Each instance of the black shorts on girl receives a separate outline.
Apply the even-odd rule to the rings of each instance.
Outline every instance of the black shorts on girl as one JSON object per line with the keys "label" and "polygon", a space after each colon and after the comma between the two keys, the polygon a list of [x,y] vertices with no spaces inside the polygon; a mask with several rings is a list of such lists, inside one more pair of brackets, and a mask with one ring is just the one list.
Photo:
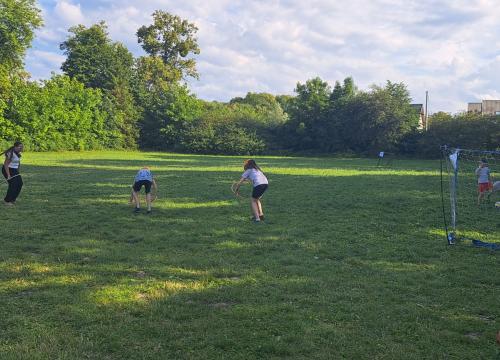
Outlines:
{"label": "black shorts on girl", "polygon": [[267,190],[268,186],[268,184],[262,184],[253,188],[252,194],[252,198],[256,199],[260,199],[263,195],[266,190]]}
{"label": "black shorts on girl", "polygon": [[[5,202],[10,203],[14,203],[19,195],[23,186],[23,182],[18,169],[9,167],[9,170],[11,178],[8,182],[8,188],[7,193],[4,199]],[[2,166],[2,173],[6,180],[7,178],[7,173],[4,166]]]}
{"label": "black shorts on girl", "polygon": [[147,180],[140,180],[142,181],[135,182],[133,186],[134,193],[135,192],[140,192],[141,189],[144,185],[146,194],[150,193],[151,191],[152,182]]}

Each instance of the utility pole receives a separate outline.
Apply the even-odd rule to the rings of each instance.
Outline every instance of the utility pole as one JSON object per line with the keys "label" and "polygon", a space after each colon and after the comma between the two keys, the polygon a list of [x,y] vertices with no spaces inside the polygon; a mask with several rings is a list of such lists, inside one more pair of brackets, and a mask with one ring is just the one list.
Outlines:
{"label": "utility pole", "polygon": [[429,130],[428,129],[428,91],[426,91],[426,95],[425,108],[425,131]]}

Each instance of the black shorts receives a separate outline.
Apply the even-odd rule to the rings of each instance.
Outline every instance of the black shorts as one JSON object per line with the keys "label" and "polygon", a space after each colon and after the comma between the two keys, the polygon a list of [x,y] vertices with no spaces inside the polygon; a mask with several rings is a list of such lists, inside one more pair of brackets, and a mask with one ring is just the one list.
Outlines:
{"label": "black shorts", "polygon": [[260,199],[263,195],[266,190],[267,190],[268,186],[268,184],[262,184],[253,188],[252,194],[252,198],[256,199]]}
{"label": "black shorts", "polygon": [[140,180],[142,181],[135,182],[133,186],[134,193],[135,192],[140,192],[140,191],[143,185],[145,188],[146,195],[147,194],[151,192],[151,190],[152,182],[147,180]]}

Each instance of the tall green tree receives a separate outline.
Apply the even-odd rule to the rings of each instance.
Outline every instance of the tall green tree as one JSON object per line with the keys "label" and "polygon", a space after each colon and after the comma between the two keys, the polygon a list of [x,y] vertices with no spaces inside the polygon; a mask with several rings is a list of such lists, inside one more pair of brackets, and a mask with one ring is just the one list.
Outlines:
{"label": "tall green tree", "polygon": [[294,97],[291,95],[276,95],[275,97],[277,102],[278,102],[285,113],[288,119],[290,112],[290,108]]}
{"label": "tall green tree", "polygon": [[141,120],[139,125],[141,130],[140,141],[141,146],[145,148],[164,149],[174,149],[181,143],[180,138],[182,132],[201,112],[201,102],[190,93],[186,86],[178,82],[189,77],[197,78],[196,61],[191,56],[200,52],[195,35],[198,30],[195,25],[167,12],[158,10],[153,13],[153,24],[141,27],[137,32],[138,41],[149,56],[139,57],[136,62],[133,80],[133,91],[136,101],[141,107]]}
{"label": "tall green tree", "polygon": [[331,88],[328,83],[317,77],[312,79],[307,80],[305,84],[298,83],[295,90],[296,96],[293,100],[290,109],[290,121],[286,123],[287,131],[287,139],[291,147],[298,150],[308,150],[317,149],[323,147],[318,143],[325,143],[328,141],[327,136],[324,132],[324,125],[329,105],[329,101],[331,94]]}
{"label": "tall green tree", "polygon": [[104,93],[103,108],[109,115],[108,126],[108,130],[117,130],[120,135],[111,146],[115,148],[137,148],[140,133],[138,123],[140,119],[140,108],[136,103],[131,89],[129,85],[126,81],[117,81],[113,89]]}
{"label": "tall green tree", "polygon": [[274,95],[266,93],[255,93],[249,92],[244,98],[238,97],[231,100],[229,104],[233,113],[237,116],[236,124],[242,127],[248,131],[255,132],[259,139],[265,142],[270,150],[279,148],[282,144],[280,136],[280,129],[288,119],[288,115],[284,111],[280,104]]}
{"label": "tall green tree", "polygon": [[323,133],[328,137],[321,144],[324,152],[343,151],[350,149],[342,134],[345,129],[349,127],[352,115],[349,111],[348,103],[357,102],[356,97],[358,91],[351,76],[344,79],[343,84],[336,80],[330,99],[329,108],[327,112],[325,123],[323,125],[324,128]]}
{"label": "tall green tree", "polygon": [[103,102],[111,116],[107,124],[111,128],[107,130],[119,131],[122,135],[112,147],[132,148],[136,146],[139,133],[137,126],[139,118],[139,111],[136,105],[131,87],[133,74],[134,57],[123,44],[111,40],[107,31],[107,25],[103,22],[87,27],[80,25],[73,27],[69,30],[71,34],[66,41],[60,44],[61,49],[67,57],[61,67],[65,74],[91,88],[103,90],[104,98]]}
{"label": "tall green tree", "polygon": [[83,25],[76,26],[69,29],[70,35],[67,40],[60,44],[60,48],[67,57],[63,63],[61,68],[65,74],[83,83],[86,87],[97,88],[105,90],[112,90],[118,82],[129,81],[132,75],[134,60],[133,56],[124,45],[118,42],[113,42],[109,37],[106,24],[103,21],[98,24],[94,24],[88,28]]}
{"label": "tall green tree", "polygon": [[202,108],[201,103],[195,96],[190,93],[186,85],[174,83],[160,89],[155,88],[145,94],[142,98],[142,117],[140,123],[140,146],[147,149],[166,150],[174,150],[178,148],[181,141],[181,135],[185,128],[192,122],[201,115]]}
{"label": "tall green tree", "polygon": [[274,95],[267,93],[254,93],[250,92],[243,98],[233,98],[230,102],[230,104],[246,104],[251,106],[255,108],[257,112],[262,114],[261,118],[264,126],[273,127],[283,124],[287,119],[287,115],[283,110],[280,104]]}
{"label": "tall green tree", "polygon": [[11,70],[22,68],[23,61],[26,51],[31,45],[34,36],[34,32],[37,28],[41,27],[43,22],[40,14],[40,10],[36,7],[36,0],[0,0],[0,66],[4,67]]}
{"label": "tall green tree", "polygon": [[136,62],[134,77],[134,91],[144,93],[141,95],[145,97],[145,93],[150,92],[160,91],[163,89],[168,89],[170,84],[176,83],[179,79],[175,72],[172,71],[171,68],[166,65],[160,57],[143,56],[137,59]]}
{"label": "tall green tree", "polygon": [[171,74],[167,75],[177,81],[189,77],[198,78],[195,59],[190,56],[200,54],[200,49],[197,42],[196,33],[198,29],[193,23],[164,11],[158,10],[153,13],[153,24],[139,28],[137,32],[138,41],[149,56],[155,58],[159,58],[164,62],[167,71]]}
{"label": "tall green tree", "polygon": [[404,137],[418,127],[418,116],[410,105],[411,99],[405,84],[387,81],[385,87],[375,86],[368,92],[360,92],[355,96],[350,98],[343,104],[342,131],[342,136],[348,149],[357,152],[374,152],[382,150],[389,151],[397,151],[399,144]]}
{"label": "tall green tree", "polygon": [[[0,127],[6,125],[3,115],[10,97],[12,84],[16,81],[13,77],[18,77],[22,74],[23,64],[23,60],[27,50],[31,45],[34,35],[34,31],[42,26],[43,21],[39,10],[36,6],[35,0],[0,0]],[[9,141],[13,140],[5,133],[1,133],[0,138]]]}

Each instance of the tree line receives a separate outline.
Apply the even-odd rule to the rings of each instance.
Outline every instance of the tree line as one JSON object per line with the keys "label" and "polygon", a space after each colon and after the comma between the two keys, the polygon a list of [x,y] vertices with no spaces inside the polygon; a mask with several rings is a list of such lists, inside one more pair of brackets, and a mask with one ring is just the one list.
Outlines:
{"label": "tree line", "polygon": [[0,0],[0,143],[22,140],[30,150],[144,149],[216,154],[256,154],[270,152],[350,153],[367,154],[382,150],[414,155],[435,156],[440,144],[494,148],[500,143],[499,118],[468,114],[450,115],[439,113],[431,117],[429,131],[425,132],[419,128],[419,114],[412,108],[410,95],[405,84],[388,81],[382,86],[373,86],[367,90],[359,90],[350,76],[332,85],[317,77],[297,84],[293,95],[278,95],[250,92],[244,97],[236,97],[227,102],[210,102],[199,99],[189,90],[185,80],[198,77],[195,57],[201,52],[196,35],[198,30],[194,23],[159,9],[152,14],[152,23],[141,27],[136,32],[137,40],[145,52],[144,56],[134,57],[125,45],[110,38],[105,21],[89,26],[79,25],[69,29],[67,39],[59,45],[66,58],[61,67],[62,73],[44,81],[31,81],[23,66],[23,59],[34,37],[34,31],[42,26],[43,20],[34,0]]}

